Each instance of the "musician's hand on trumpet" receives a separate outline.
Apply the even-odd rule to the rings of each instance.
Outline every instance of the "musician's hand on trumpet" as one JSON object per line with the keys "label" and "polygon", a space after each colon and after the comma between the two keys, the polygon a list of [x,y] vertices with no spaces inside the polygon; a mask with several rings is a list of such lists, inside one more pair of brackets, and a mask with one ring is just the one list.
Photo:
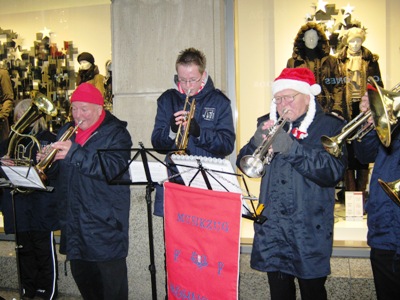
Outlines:
{"label": "musician's hand on trumpet", "polygon": [[[181,110],[181,111],[176,112],[171,116],[170,123],[171,130],[176,134],[178,130],[180,125],[182,125],[183,129],[185,128],[189,120],[188,119],[189,112],[185,110]],[[200,135],[200,127],[197,122],[193,117],[190,122],[191,122],[189,130],[189,134],[195,137],[199,137]]]}
{"label": "musician's hand on trumpet", "polygon": [[49,145],[43,146],[41,147],[40,152],[39,150],[36,154],[36,161],[39,162],[44,159],[53,148],[52,149],[52,144],[47,144]]}
{"label": "musician's hand on trumpet", "polygon": [[273,120],[269,120],[260,124],[256,130],[253,136],[253,140],[252,143],[257,147],[262,144],[265,139],[267,136],[270,128],[274,125],[274,121]]}
{"label": "musician's hand on trumpet", "polygon": [[277,132],[273,142],[272,143],[272,148],[274,153],[286,153],[290,150],[289,149],[293,142],[293,139],[289,136],[290,135],[281,128],[279,128]]}
{"label": "musician's hand on trumpet", "polygon": [[54,158],[54,161],[65,159],[65,158],[69,151],[72,145],[72,144],[71,140],[67,140],[65,141],[58,141],[52,144],[52,148],[58,150]]}

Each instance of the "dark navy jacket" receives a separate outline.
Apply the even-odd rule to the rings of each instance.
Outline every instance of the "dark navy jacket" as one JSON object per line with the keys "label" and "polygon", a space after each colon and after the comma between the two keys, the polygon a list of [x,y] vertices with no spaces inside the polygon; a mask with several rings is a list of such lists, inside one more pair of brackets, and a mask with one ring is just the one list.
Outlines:
{"label": "dark navy jacket", "polygon": [[[301,140],[294,139],[288,153],[275,155],[270,165],[265,166],[266,172],[262,179],[259,201],[265,205],[265,209],[263,213],[268,219],[262,224],[254,223],[255,233],[251,257],[251,267],[264,272],[274,272],[278,271],[305,279],[309,279],[327,276],[330,272],[330,257],[332,252],[335,196],[335,185],[342,180],[347,164],[347,155],[345,146],[342,158],[336,158],[325,151],[321,142],[321,135],[334,136],[340,132],[344,122],[338,118],[324,112],[318,103],[315,117],[308,129],[308,137]],[[245,155],[251,155],[256,149],[252,139],[240,151],[237,162],[238,167],[241,158]],[[293,123],[293,127],[298,127],[304,115]],[[258,120],[258,125],[263,121],[268,120],[270,116],[266,116]]]}
{"label": "dark navy jacket", "polygon": [[370,182],[369,195],[366,206],[368,229],[367,241],[369,246],[373,248],[396,251],[397,257],[400,257],[400,208],[388,196],[378,183],[378,178],[386,182],[391,182],[400,179],[400,135],[399,126],[392,132],[392,140],[390,146],[387,148],[383,146],[378,137],[375,130],[372,131],[363,138],[361,142],[354,142],[355,153],[357,158],[363,163],[375,163]]}
{"label": "dark navy jacket", "polygon": [[[132,145],[131,137],[126,127],[127,123],[119,120],[106,110],[106,117],[99,127],[82,146],[74,142],[75,134],[71,139],[72,145],[65,159],[56,161],[52,171],[58,171],[56,190],[60,210],[61,230],[61,236],[60,253],[66,253],[68,260],[77,259],[89,261],[107,261],[126,257],[128,253],[128,236],[130,201],[130,185],[111,185],[107,183],[105,175],[101,167],[98,149],[131,149]],[[103,153],[102,157],[107,175],[111,177],[119,172],[126,166],[130,156],[130,151],[112,151]],[[69,123],[62,127],[58,135],[61,136],[65,130],[75,124]],[[124,176],[129,179],[129,173]]]}
{"label": "dark navy jacket", "polygon": [[[206,84],[200,93],[189,99],[195,98],[196,102],[196,107],[194,117],[201,128],[199,137],[197,138],[190,135],[187,149],[190,155],[221,158],[224,158],[234,150],[235,136],[231,103],[229,99],[219,90],[215,88],[212,80],[209,76]],[[169,89],[161,95],[157,101],[157,113],[151,139],[152,144],[155,149],[162,149],[169,151],[176,149],[175,140],[170,137],[170,120],[172,115],[176,112],[183,109],[186,96],[175,89]],[[163,192],[161,186],[156,186],[156,191],[155,207],[154,211],[155,215],[163,216]]]}

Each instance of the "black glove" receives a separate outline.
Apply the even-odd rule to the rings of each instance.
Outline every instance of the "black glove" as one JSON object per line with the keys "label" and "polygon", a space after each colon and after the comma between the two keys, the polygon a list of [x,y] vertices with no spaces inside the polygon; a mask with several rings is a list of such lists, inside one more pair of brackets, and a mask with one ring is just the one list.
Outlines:
{"label": "black glove", "polygon": [[288,152],[289,149],[293,142],[292,138],[290,137],[288,133],[286,133],[281,127],[276,134],[275,137],[275,138],[272,143],[272,146],[274,153],[284,153]]}
{"label": "black glove", "polygon": [[170,120],[170,124],[171,130],[175,133],[177,133],[179,126],[180,125],[176,125],[175,117],[173,114]]}
{"label": "black glove", "polygon": [[259,147],[262,143],[263,142],[265,137],[268,132],[268,130],[263,130],[262,127],[263,127],[265,122],[262,122],[258,127],[254,134],[251,142],[252,142],[254,146]]}
{"label": "black glove", "polygon": [[189,134],[195,137],[199,137],[200,135],[200,128],[197,122],[193,117],[190,124],[189,133]]}

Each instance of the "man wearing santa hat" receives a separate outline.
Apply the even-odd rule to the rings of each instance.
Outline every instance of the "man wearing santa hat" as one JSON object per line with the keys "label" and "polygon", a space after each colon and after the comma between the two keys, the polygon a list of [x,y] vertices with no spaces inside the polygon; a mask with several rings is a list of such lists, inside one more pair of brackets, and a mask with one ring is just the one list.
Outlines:
{"label": "man wearing santa hat", "polygon": [[[81,83],[70,97],[73,121],[65,125],[58,134],[58,140],[65,131],[72,126],[79,126],[76,133],[68,140],[55,142],[51,147],[58,150],[53,165],[47,172],[52,175],[58,173],[55,191],[59,204],[61,232],[60,252],[66,255],[71,265],[71,271],[80,292],[84,299],[128,299],[128,285],[126,259],[128,252],[128,235],[130,200],[130,190],[129,185],[108,185],[101,164],[98,149],[131,149],[132,145],[131,137],[127,129],[127,123],[118,119],[109,112],[103,109],[104,101],[103,96],[95,86],[89,83]],[[111,178],[125,168],[130,157],[130,151],[107,151],[100,157]],[[125,173],[125,178],[129,181],[129,174]]]}
{"label": "man wearing santa hat", "polygon": [[270,114],[258,118],[258,127],[252,138],[240,151],[237,161],[239,169],[241,158],[246,155],[252,155],[268,135],[268,131],[281,115],[287,122],[283,128],[276,131],[270,151],[273,155],[270,163],[264,165],[265,172],[262,179],[259,200],[266,207],[262,213],[267,221],[254,223],[255,233],[251,257],[251,267],[262,272],[267,272],[270,289],[271,299],[296,299],[295,277],[297,278],[302,299],[327,299],[325,284],[327,276],[330,272],[330,257],[332,252],[335,196],[335,186],[342,180],[347,164],[346,148],[339,158],[331,155],[324,148],[321,142],[321,135],[333,136],[340,134],[344,121],[324,111],[314,98],[322,89],[315,82],[314,74],[307,68],[285,68],[272,84],[273,99],[271,105]]}

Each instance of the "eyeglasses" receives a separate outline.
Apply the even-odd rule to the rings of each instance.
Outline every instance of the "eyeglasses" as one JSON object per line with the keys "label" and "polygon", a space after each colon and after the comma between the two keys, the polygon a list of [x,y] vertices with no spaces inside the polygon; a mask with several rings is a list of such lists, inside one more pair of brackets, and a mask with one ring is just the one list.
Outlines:
{"label": "eyeglasses", "polygon": [[200,78],[196,79],[191,79],[187,80],[179,78],[178,77],[178,81],[182,84],[187,84],[185,85],[192,84],[199,82],[202,78],[201,76]]}
{"label": "eyeglasses", "polygon": [[275,104],[280,104],[283,100],[288,103],[290,103],[294,101],[296,96],[302,93],[296,93],[298,94],[291,95],[287,95],[279,97],[276,97],[272,99]]}

